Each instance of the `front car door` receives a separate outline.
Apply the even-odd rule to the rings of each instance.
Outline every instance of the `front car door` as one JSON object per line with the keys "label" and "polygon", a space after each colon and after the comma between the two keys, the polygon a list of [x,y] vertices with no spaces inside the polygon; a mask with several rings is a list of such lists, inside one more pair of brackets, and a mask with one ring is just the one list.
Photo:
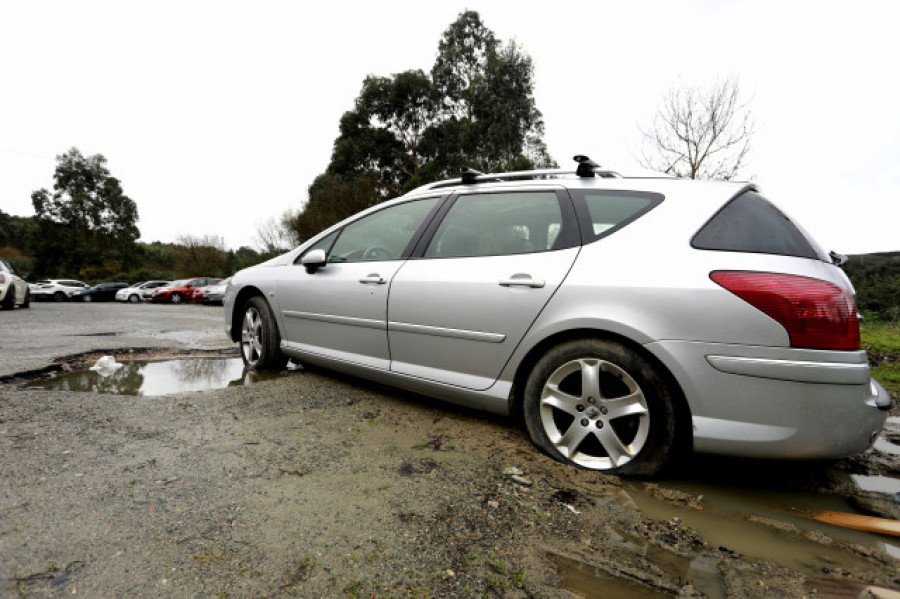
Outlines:
{"label": "front car door", "polygon": [[310,272],[300,264],[301,255],[292,266],[287,266],[278,283],[277,294],[283,349],[300,357],[310,354],[387,370],[390,358],[387,335],[387,305],[390,283],[407,256],[414,241],[438,203],[439,197],[406,201],[365,215],[319,241],[307,250],[324,249],[327,255],[327,264]]}
{"label": "front car door", "polygon": [[564,190],[547,190],[465,194],[451,199],[451,206],[419,253],[404,264],[391,285],[389,312],[389,334],[392,371],[421,378],[478,390],[492,386],[513,351],[570,270],[580,247],[580,237],[571,201]]}

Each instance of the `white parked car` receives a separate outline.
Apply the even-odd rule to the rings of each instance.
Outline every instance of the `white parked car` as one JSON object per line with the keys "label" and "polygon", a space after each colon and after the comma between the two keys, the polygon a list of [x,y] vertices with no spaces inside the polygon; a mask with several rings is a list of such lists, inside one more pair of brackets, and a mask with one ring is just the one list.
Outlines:
{"label": "white parked car", "polygon": [[29,285],[29,288],[32,299],[47,299],[59,302],[69,300],[74,293],[91,287],[82,281],[67,279],[50,279],[48,280],[41,280]]}
{"label": "white parked car", "polygon": [[116,292],[115,300],[123,302],[138,303],[145,299],[149,299],[150,293],[154,289],[168,285],[169,281],[158,280],[153,281],[143,281],[122,289]]}
{"label": "white parked car", "polygon": [[25,309],[29,307],[30,298],[28,285],[22,278],[17,275],[14,269],[9,263],[0,258],[0,306],[4,309],[13,309],[17,304]]}

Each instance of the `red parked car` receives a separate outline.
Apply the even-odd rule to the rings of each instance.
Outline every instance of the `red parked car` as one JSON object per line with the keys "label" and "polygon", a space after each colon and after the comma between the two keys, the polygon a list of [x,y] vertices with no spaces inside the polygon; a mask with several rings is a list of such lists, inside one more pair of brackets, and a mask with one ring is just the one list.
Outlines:
{"label": "red parked car", "polygon": [[167,302],[177,304],[187,301],[189,302],[194,300],[194,292],[198,288],[216,284],[222,280],[221,278],[209,277],[201,277],[199,278],[190,278],[173,281],[170,285],[163,287],[154,290],[150,297],[150,302]]}

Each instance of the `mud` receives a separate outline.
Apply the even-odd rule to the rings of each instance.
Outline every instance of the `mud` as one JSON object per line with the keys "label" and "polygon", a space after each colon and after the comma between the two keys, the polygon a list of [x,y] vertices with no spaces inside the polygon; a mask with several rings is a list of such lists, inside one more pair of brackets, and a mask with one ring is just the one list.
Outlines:
{"label": "mud", "polygon": [[[9,377],[0,390],[0,596],[285,596],[692,597],[857,597],[871,586],[900,590],[900,573],[891,538],[814,523],[806,516],[819,509],[896,514],[899,425],[894,420],[876,448],[859,457],[832,463],[759,462],[695,456],[669,478],[650,483],[622,480],[562,465],[537,452],[519,424],[316,370],[304,370],[248,386],[140,397],[28,388],[30,381]],[[83,367],[111,348],[100,346],[76,360],[56,363],[60,370]],[[169,345],[152,349],[157,359],[194,351],[172,336]],[[119,361],[135,353],[121,347]]]}

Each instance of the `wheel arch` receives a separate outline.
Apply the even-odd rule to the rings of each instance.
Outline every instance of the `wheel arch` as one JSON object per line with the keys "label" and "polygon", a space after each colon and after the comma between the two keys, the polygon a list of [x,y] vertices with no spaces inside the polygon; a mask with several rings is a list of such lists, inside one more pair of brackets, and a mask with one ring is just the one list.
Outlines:
{"label": "wheel arch", "polygon": [[663,362],[639,343],[628,337],[608,330],[584,328],[577,328],[554,333],[533,346],[517,366],[513,381],[513,390],[510,396],[509,414],[518,421],[524,422],[523,406],[526,381],[540,358],[553,347],[572,341],[583,339],[591,339],[613,341],[621,344],[647,360],[665,381],[667,388],[671,391],[676,417],[676,453],[689,453],[693,447],[693,432],[691,411],[684,391],[676,378]]}
{"label": "wheel arch", "polygon": [[239,291],[234,300],[231,316],[231,321],[230,334],[232,341],[239,342],[241,338],[240,329],[243,317],[243,308],[247,302],[253,297],[260,296],[268,304],[270,309],[272,308],[264,294],[258,287],[252,286],[245,286]]}

